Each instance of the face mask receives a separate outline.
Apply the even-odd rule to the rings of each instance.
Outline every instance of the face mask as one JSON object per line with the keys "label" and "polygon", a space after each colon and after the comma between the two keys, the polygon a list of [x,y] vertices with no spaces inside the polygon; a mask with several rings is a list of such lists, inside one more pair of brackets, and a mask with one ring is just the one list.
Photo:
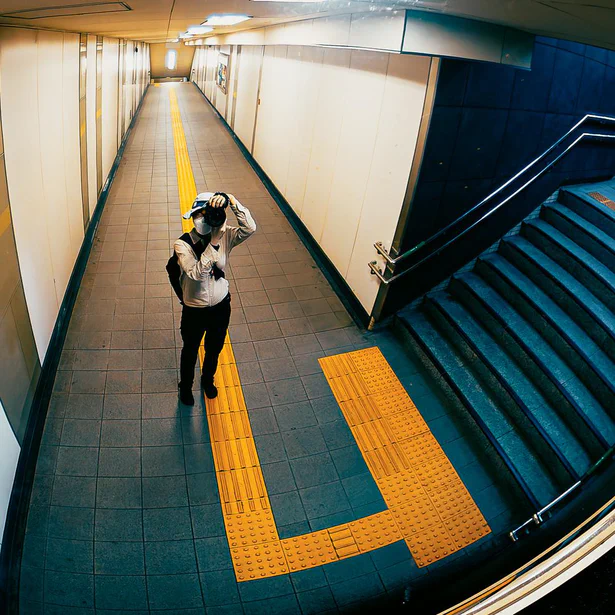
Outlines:
{"label": "face mask", "polygon": [[204,221],[202,217],[194,219],[193,218],[193,222],[196,230],[200,235],[205,235],[211,232],[211,227]]}

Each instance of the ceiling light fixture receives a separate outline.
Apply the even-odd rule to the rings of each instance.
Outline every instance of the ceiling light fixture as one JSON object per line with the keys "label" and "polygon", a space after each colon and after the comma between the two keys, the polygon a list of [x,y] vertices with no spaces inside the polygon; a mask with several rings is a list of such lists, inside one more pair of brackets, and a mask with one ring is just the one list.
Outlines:
{"label": "ceiling light fixture", "polygon": [[251,19],[252,17],[247,15],[241,14],[215,14],[209,16],[201,25],[214,26],[232,26],[247,20]]}
{"label": "ceiling light fixture", "polygon": [[208,33],[214,30],[213,29],[213,28],[208,25],[207,26],[201,25],[194,25],[196,26],[191,26],[187,29],[187,33],[190,35],[200,35]]}

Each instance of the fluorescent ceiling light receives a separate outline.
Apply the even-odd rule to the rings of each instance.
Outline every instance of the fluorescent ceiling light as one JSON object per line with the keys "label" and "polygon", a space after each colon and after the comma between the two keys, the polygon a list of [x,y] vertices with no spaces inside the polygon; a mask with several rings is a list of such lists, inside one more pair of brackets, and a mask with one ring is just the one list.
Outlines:
{"label": "fluorescent ceiling light", "polygon": [[175,70],[175,69],[177,65],[177,54],[176,50],[170,50],[167,52],[165,65],[168,70]]}
{"label": "fluorescent ceiling light", "polygon": [[191,26],[187,29],[187,33],[190,35],[200,35],[208,33],[214,30],[212,29],[214,28],[207,26],[202,25],[199,25],[195,26]]}
{"label": "fluorescent ceiling light", "polygon": [[212,26],[230,26],[235,25],[244,21],[251,19],[252,17],[246,15],[240,14],[217,14],[211,15],[203,22],[203,25]]}

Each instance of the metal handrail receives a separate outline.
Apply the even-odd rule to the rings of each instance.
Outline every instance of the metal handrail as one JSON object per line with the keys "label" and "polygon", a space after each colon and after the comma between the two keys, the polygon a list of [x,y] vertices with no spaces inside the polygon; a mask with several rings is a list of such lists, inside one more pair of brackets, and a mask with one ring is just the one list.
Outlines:
{"label": "metal handrail", "polygon": [[391,265],[395,265],[404,260],[419,249],[430,243],[443,234],[504,189],[520,176],[541,160],[546,156],[584,123],[588,120],[597,121],[601,123],[615,123],[615,117],[591,114],[587,114],[572,127],[546,150],[535,159],[518,172],[493,192],[484,198],[476,205],[430,237],[411,248],[402,254],[392,258],[380,241],[374,244],[377,250],[387,261]]}
{"label": "metal handrail", "polygon": [[[615,135],[608,134],[584,132],[578,137],[557,156],[520,187],[470,225],[447,241],[434,252],[427,255],[409,268],[399,273],[386,278],[380,269],[377,260],[369,263],[371,273],[377,276],[382,284],[388,285],[414,270],[430,258],[444,249],[470,231],[526,188],[553,166],[564,156],[570,152],[578,143],[585,139],[604,139],[608,140],[615,139]],[[582,120],[540,156],[521,171],[514,176],[494,192],[449,225],[431,237],[395,259],[383,255],[381,242],[374,244],[377,250],[394,266],[445,233],[450,228],[486,202],[489,198],[498,193],[557,146],[575,128],[579,126]],[[601,119],[615,124],[615,118],[605,116]],[[589,116],[585,118],[601,118],[602,116]]]}
{"label": "metal handrail", "polygon": [[528,519],[509,533],[509,536],[513,542],[519,541],[519,533],[533,523],[538,526],[545,522],[544,515],[567,498],[580,487],[604,465],[607,460],[615,456],[615,446],[611,446],[585,473],[581,479],[568,488],[549,503],[535,513]]}

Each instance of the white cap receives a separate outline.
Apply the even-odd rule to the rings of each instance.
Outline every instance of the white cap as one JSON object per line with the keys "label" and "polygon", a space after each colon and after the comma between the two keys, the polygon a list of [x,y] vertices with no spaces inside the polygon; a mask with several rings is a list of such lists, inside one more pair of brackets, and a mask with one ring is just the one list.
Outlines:
{"label": "white cap", "polygon": [[212,192],[202,192],[197,195],[194,201],[191,209],[182,216],[184,219],[188,219],[192,217],[194,213],[201,210],[205,208],[209,200],[215,194]]}

